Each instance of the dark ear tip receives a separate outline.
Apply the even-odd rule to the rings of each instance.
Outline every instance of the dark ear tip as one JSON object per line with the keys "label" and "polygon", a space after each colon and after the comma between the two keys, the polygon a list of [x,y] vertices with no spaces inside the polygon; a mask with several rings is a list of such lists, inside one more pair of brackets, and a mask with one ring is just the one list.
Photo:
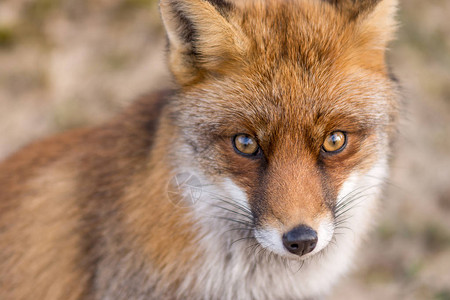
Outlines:
{"label": "dark ear tip", "polygon": [[369,12],[373,9],[374,9],[376,5],[382,1],[383,0],[321,0],[328,3],[329,3],[334,6],[338,9],[342,11],[344,11],[350,14],[350,16],[354,18],[362,14]]}
{"label": "dark ear tip", "polygon": [[221,14],[228,12],[228,11],[232,10],[233,6],[233,4],[225,0],[204,0],[214,6]]}
{"label": "dark ear tip", "polygon": [[[221,14],[225,13],[231,10],[235,6],[230,2],[226,0],[202,0],[209,3],[215,7]],[[172,6],[179,4],[179,2],[184,2],[181,0],[159,0],[159,5],[160,7],[165,5]]]}

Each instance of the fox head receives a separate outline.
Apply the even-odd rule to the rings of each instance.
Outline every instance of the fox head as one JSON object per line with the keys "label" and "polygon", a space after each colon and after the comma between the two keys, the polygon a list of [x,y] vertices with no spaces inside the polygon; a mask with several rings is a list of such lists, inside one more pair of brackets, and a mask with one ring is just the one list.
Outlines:
{"label": "fox head", "polygon": [[386,175],[390,142],[394,134],[397,115],[396,86],[385,63],[386,46],[395,31],[396,0],[255,0],[230,2],[223,0],[162,0],[160,6],[162,18],[167,31],[169,66],[179,86],[177,95],[170,104],[172,122],[176,125],[178,136],[173,147],[174,166],[191,171],[201,177],[204,191],[202,198],[217,207],[222,207],[223,218],[239,224],[244,233],[255,239],[264,248],[281,256],[304,259],[324,250],[346,221],[350,230],[347,235],[363,234],[373,208],[372,197],[378,195],[378,187]]}

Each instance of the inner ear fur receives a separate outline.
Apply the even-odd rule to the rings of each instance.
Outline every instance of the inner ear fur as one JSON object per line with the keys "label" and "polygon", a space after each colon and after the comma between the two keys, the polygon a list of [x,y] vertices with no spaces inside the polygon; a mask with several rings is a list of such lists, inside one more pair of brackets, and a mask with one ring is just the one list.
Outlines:
{"label": "inner ear fur", "polygon": [[381,0],[377,1],[373,0],[374,4],[370,9],[360,16],[358,21],[360,24],[360,32],[368,36],[368,46],[374,49],[379,49],[384,51],[386,49],[387,43],[393,39],[395,32],[397,28],[396,15],[398,4],[398,0]]}
{"label": "inner ear fur", "polygon": [[323,0],[334,6],[342,15],[346,17],[351,24],[356,27],[356,35],[358,38],[357,46],[361,48],[362,51],[373,50],[380,52],[380,57],[384,57],[383,54],[389,41],[393,39],[397,26],[395,18],[398,4],[398,0]]}
{"label": "inner ear fur", "polygon": [[242,58],[245,51],[245,38],[240,29],[233,25],[229,20],[234,8],[229,2],[222,0],[160,0],[160,7],[161,16],[167,32],[169,52],[169,66],[177,81],[182,85],[187,85],[199,80],[208,73],[220,73],[225,71]]}

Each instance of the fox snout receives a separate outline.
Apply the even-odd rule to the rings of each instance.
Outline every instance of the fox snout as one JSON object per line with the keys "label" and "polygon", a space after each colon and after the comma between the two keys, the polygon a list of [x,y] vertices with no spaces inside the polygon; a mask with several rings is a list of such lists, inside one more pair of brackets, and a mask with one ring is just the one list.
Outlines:
{"label": "fox snout", "polygon": [[335,193],[329,191],[326,183],[330,181],[315,163],[316,159],[305,149],[300,146],[291,147],[283,146],[273,152],[260,184],[254,194],[249,196],[249,202],[256,219],[255,235],[259,243],[265,248],[284,256],[297,256],[304,257],[312,255],[324,249],[332,238],[334,230],[332,208],[335,201]]}
{"label": "fox snout", "polygon": [[282,239],[284,247],[291,253],[297,255],[302,256],[309,253],[313,251],[317,244],[318,239],[317,232],[313,229],[305,225],[301,225],[297,227],[282,235]]}
{"label": "fox snout", "polygon": [[[293,257],[293,256],[305,258],[314,255],[324,249],[333,238],[334,230],[334,223],[331,211],[318,214],[308,221],[306,217],[301,217],[293,218],[289,215],[284,218],[276,218],[273,220],[264,222],[258,221],[259,225],[256,226],[255,232],[255,236],[260,245],[268,250],[283,256]],[[290,216],[295,222],[287,222]],[[296,224],[287,226],[284,224]]]}
{"label": "fox snout", "polygon": [[333,222],[328,221],[328,217],[319,221],[319,225],[316,230],[311,226],[304,224],[300,224],[290,229],[276,228],[271,226],[267,226],[255,229],[255,236],[261,246],[271,251],[283,256],[293,257],[293,256],[305,258],[318,253],[326,247],[332,239],[334,231]]}

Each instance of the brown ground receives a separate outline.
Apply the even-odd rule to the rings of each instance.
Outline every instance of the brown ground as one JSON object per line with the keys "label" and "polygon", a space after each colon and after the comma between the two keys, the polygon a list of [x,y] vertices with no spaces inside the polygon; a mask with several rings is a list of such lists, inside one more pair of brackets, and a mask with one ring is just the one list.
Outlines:
{"label": "brown ground", "polygon": [[[32,140],[57,132],[82,125],[99,123],[141,94],[171,84],[164,66],[164,39],[155,0],[0,0],[0,159]],[[342,281],[332,299],[450,299],[450,0],[403,0],[401,7],[399,40],[392,45],[390,61],[404,88],[406,117],[402,125],[393,175],[389,183],[379,224],[365,245],[355,265],[355,271]]]}

